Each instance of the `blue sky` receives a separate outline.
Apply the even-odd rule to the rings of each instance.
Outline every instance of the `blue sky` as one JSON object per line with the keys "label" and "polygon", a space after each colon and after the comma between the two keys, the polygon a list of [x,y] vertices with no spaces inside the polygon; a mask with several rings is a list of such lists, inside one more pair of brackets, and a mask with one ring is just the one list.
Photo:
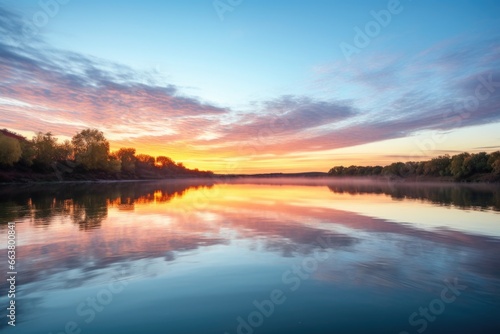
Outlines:
{"label": "blue sky", "polygon": [[[185,88],[187,92],[222,105],[241,106],[254,97],[300,93],[319,94],[313,91],[304,92],[305,86],[314,79],[314,67],[345,59],[338,44],[342,42],[351,43],[355,34],[353,28],[373,20],[369,12],[387,9],[387,1],[356,1],[355,5],[333,1],[269,1],[247,0],[225,12],[221,21],[212,1],[105,1],[83,1],[71,0],[43,31],[54,47],[111,60],[142,70],[155,71]],[[473,1],[439,2],[419,1],[401,1],[402,12],[394,16],[391,22],[372,43],[359,56],[385,50],[403,54],[412,54],[446,40],[474,34],[492,34],[499,30],[498,16],[500,5],[494,0],[480,5]],[[39,10],[37,1],[26,1],[26,12]]]}
{"label": "blue sky", "polygon": [[[226,170],[227,161],[237,161],[247,171],[307,170],[322,170],[336,163],[385,163],[400,155],[402,160],[421,159],[438,154],[467,150],[474,151],[499,145],[499,87],[490,93],[469,112],[458,106],[474,96],[481,79],[500,83],[499,60],[500,3],[496,1],[355,1],[265,1],[261,0],[179,1],[87,1],[71,0],[65,4],[57,3],[58,11],[40,27],[36,36],[28,36],[11,27],[33,23],[33,17],[52,1],[7,1],[2,2],[3,37],[0,58],[7,78],[0,87],[0,112],[5,113],[1,126],[26,134],[36,131],[51,131],[62,138],[69,137],[83,127],[98,127],[110,138],[113,148],[135,146],[142,152],[155,155],[167,150],[174,159],[220,171]],[[340,47],[342,43],[355,46],[356,26],[366,33],[366,25],[375,20],[371,11],[390,13],[390,21],[369,37],[369,44],[347,60]],[[121,121],[120,116],[129,113],[141,121],[134,124],[128,119]],[[220,15],[213,3],[232,8]],[[85,95],[86,101],[74,102],[75,91]],[[43,85],[47,94],[28,94]],[[10,57],[6,54],[29,55],[25,59]],[[11,82],[33,78],[19,86]],[[77,78],[84,86],[71,87]],[[35,122],[31,114],[36,112],[41,117]],[[10,45],[7,37],[21,44]],[[397,13],[391,13],[388,8],[397,8]],[[150,99],[144,100],[145,91]]]}

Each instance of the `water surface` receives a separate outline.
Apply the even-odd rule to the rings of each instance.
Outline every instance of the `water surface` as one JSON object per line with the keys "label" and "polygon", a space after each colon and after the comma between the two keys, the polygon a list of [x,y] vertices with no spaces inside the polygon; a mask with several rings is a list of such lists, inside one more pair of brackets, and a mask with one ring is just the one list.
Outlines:
{"label": "water surface", "polygon": [[[500,192],[497,186],[431,185],[412,185],[366,182],[347,183],[318,180],[244,180],[225,183],[191,181],[25,186],[0,186],[0,224],[1,247],[6,255],[7,222],[16,220],[17,244],[17,322],[15,328],[8,326],[5,316],[0,328],[7,333],[261,333],[500,333]],[[1,260],[0,271],[7,272],[7,261]],[[1,305],[7,304],[6,294],[2,292]],[[7,283],[1,283],[2,291],[6,291]]]}

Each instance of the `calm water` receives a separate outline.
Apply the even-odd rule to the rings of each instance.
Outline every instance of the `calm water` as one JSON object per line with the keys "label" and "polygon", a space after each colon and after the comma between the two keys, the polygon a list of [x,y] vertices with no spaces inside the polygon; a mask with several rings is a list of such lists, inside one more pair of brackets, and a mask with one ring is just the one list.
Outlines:
{"label": "calm water", "polygon": [[135,183],[23,186],[0,186],[0,200],[1,272],[7,273],[7,222],[16,220],[17,254],[16,328],[6,325],[7,286],[4,279],[0,284],[3,315],[0,330],[6,333],[197,333],[307,333],[500,333],[500,190],[498,186],[471,187],[454,185],[418,186],[368,183],[326,184],[321,181],[257,182],[248,181],[226,184],[189,182]]}

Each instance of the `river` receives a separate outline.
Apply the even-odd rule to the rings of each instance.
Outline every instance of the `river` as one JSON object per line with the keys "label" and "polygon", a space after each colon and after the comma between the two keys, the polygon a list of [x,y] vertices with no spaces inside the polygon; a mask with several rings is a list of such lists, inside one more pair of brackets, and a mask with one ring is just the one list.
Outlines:
{"label": "river", "polygon": [[[2,293],[0,300],[4,314],[0,327],[5,333],[89,334],[112,333],[246,333],[500,333],[500,189],[497,185],[417,184],[310,179],[241,179],[228,182],[185,180],[153,182],[85,184],[0,185],[0,236],[3,258],[0,269],[5,274],[9,272],[7,254],[9,230],[15,229],[15,298]],[[9,325],[6,308],[15,299],[15,328]],[[1,291],[8,291],[10,283],[2,279]]]}

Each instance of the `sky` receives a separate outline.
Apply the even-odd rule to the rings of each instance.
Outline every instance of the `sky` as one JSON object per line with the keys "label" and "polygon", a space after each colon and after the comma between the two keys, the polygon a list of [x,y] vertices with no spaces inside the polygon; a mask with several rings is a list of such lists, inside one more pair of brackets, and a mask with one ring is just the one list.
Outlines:
{"label": "sky", "polygon": [[114,150],[124,147],[135,147],[138,153],[167,156],[190,167],[222,173],[249,173],[326,171],[337,165],[382,165],[397,161],[422,160],[444,154],[500,150],[500,1],[432,1],[428,0],[352,1],[177,0],[157,1],[37,0],[0,0],[0,126],[31,138],[37,131],[52,132],[61,141],[86,128],[96,128],[103,132]]}

